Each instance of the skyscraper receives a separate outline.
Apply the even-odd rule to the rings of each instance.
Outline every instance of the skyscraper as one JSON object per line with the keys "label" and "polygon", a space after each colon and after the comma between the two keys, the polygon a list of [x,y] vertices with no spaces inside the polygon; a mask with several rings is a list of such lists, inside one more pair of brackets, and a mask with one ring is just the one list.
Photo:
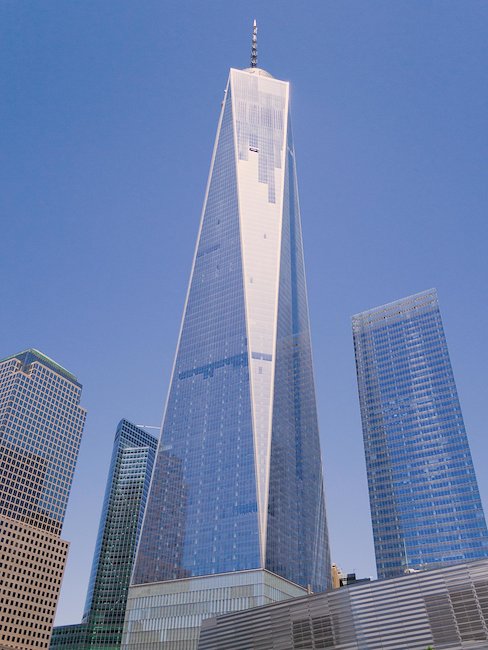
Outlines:
{"label": "skyscraper", "polygon": [[289,117],[289,85],[253,65],[245,70],[231,69],[221,111],[194,260],[145,519],[130,592],[125,627],[125,645],[132,647],[186,640],[188,649],[195,646],[201,618],[221,611],[243,608],[302,593],[308,586],[319,591],[330,585],[330,565],[312,362],[294,148]]}
{"label": "skyscraper", "polygon": [[139,537],[157,445],[157,440],[150,433],[123,419],[117,427],[90,579],[82,624],[62,626],[54,628],[51,644],[51,650],[62,648],[77,649],[102,648],[114,650],[120,647],[127,596],[136,548]]}
{"label": "skyscraper", "polygon": [[435,568],[468,560],[488,557],[488,534],[441,319],[436,291],[429,290],[353,316],[353,332],[377,568],[379,578],[395,577],[410,569]]}
{"label": "skyscraper", "polygon": [[48,647],[69,544],[60,537],[85,419],[85,410],[79,405],[82,387],[74,376],[55,362],[36,350],[30,349],[0,361],[0,549],[1,553],[0,586],[0,647],[21,649]]}

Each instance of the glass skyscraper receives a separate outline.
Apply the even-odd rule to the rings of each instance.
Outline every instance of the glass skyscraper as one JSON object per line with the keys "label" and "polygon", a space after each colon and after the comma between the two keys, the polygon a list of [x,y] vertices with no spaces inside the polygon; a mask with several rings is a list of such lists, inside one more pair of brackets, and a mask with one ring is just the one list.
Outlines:
{"label": "glass skyscraper", "polygon": [[62,648],[72,650],[103,648],[107,650],[116,650],[120,648],[127,596],[134,559],[142,523],[157,445],[157,438],[123,418],[117,427],[93,562],[82,624],[55,627],[51,643],[51,650]]}
{"label": "glass skyscraper", "polygon": [[82,386],[73,374],[37,350],[31,349],[0,360],[0,648],[5,649],[48,649],[69,543],[60,537],[82,434],[86,412],[79,404]]}
{"label": "glass skyscraper", "polygon": [[[164,640],[168,648],[193,647],[201,618],[223,610],[246,607],[297,594],[309,587],[319,592],[330,585],[330,565],[308,315],[294,149],[289,114],[289,84],[254,66],[245,70],[231,69],[221,112],[201,222],[150,494],[128,602],[125,643],[132,647],[147,647]],[[178,623],[172,623],[169,604],[166,623],[162,623],[155,604],[171,589],[176,590],[175,581],[179,581],[182,592],[207,591],[207,596],[184,596],[178,615],[188,612],[188,645],[178,646]]]}
{"label": "glass skyscraper", "polygon": [[387,578],[398,576],[406,571],[440,567],[468,560],[488,557],[488,534],[460,406],[441,319],[436,291],[430,290],[353,316],[353,332],[378,577]]}

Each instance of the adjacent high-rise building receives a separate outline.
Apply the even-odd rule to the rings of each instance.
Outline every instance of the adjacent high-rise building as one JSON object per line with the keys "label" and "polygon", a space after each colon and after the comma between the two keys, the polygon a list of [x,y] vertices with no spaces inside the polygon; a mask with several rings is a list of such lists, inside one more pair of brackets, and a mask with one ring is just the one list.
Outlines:
{"label": "adjacent high-rise building", "polygon": [[295,158],[289,113],[289,85],[254,65],[244,70],[231,69],[222,106],[199,233],[149,498],[128,601],[124,638],[127,647],[195,648],[202,618],[216,613],[253,606],[303,593],[308,588],[319,592],[330,585],[330,566],[305,280]]}
{"label": "adjacent high-rise building", "polygon": [[157,444],[157,438],[123,418],[117,427],[90,579],[82,624],[54,627],[50,649],[76,650],[102,648],[109,650],[117,650],[120,646],[128,591],[133,564],[143,518]]}
{"label": "adjacent high-rise building", "polygon": [[54,361],[36,350],[30,349],[0,361],[0,644],[0,648],[20,650],[48,648],[69,544],[60,537],[85,419],[85,410],[79,405],[82,386],[73,375]]}
{"label": "adjacent high-rise building", "polygon": [[353,316],[353,331],[361,412],[378,578],[388,578],[398,576],[406,571],[440,567],[468,560],[488,557],[488,534],[441,319],[436,291],[430,290]]}

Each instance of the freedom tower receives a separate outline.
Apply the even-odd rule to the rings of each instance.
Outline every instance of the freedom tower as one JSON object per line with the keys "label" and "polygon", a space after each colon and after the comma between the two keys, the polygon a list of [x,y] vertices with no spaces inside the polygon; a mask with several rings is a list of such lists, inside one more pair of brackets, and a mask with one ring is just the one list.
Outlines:
{"label": "freedom tower", "polygon": [[275,79],[257,66],[255,26],[250,69],[231,69],[222,105],[194,259],[148,502],[126,610],[123,646],[133,648],[197,648],[201,619],[302,594],[308,589],[319,592],[330,585],[330,565],[307,302],[294,149],[289,114],[289,83]]}

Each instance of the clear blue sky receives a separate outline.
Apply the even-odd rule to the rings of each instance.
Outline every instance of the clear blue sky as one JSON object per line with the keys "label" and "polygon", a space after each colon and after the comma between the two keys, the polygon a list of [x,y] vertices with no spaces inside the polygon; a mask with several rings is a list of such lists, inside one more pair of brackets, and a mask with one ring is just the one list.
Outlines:
{"label": "clear blue sky", "polygon": [[3,0],[0,6],[1,245],[0,357],[31,347],[38,348],[74,372],[84,385],[82,403],[89,412],[63,536],[72,542],[56,623],[80,622],[116,423],[124,416],[136,423],[160,424],[188,278],[219,111],[229,67],[248,66],[252,18],[259,19],[259,64],[277,77],[292,81],[293,123],[297,155],[314,352],[333,559],[346,570],[374,576],[374,561],[350,322],[351,314],[432,287],[437,287],[450,351],[484,503],[488,509],[486,389],[488,303],[486,296],[488,93],[488,3],[484,0],[350,0],[208,1],[98,0],[69,1]]}

